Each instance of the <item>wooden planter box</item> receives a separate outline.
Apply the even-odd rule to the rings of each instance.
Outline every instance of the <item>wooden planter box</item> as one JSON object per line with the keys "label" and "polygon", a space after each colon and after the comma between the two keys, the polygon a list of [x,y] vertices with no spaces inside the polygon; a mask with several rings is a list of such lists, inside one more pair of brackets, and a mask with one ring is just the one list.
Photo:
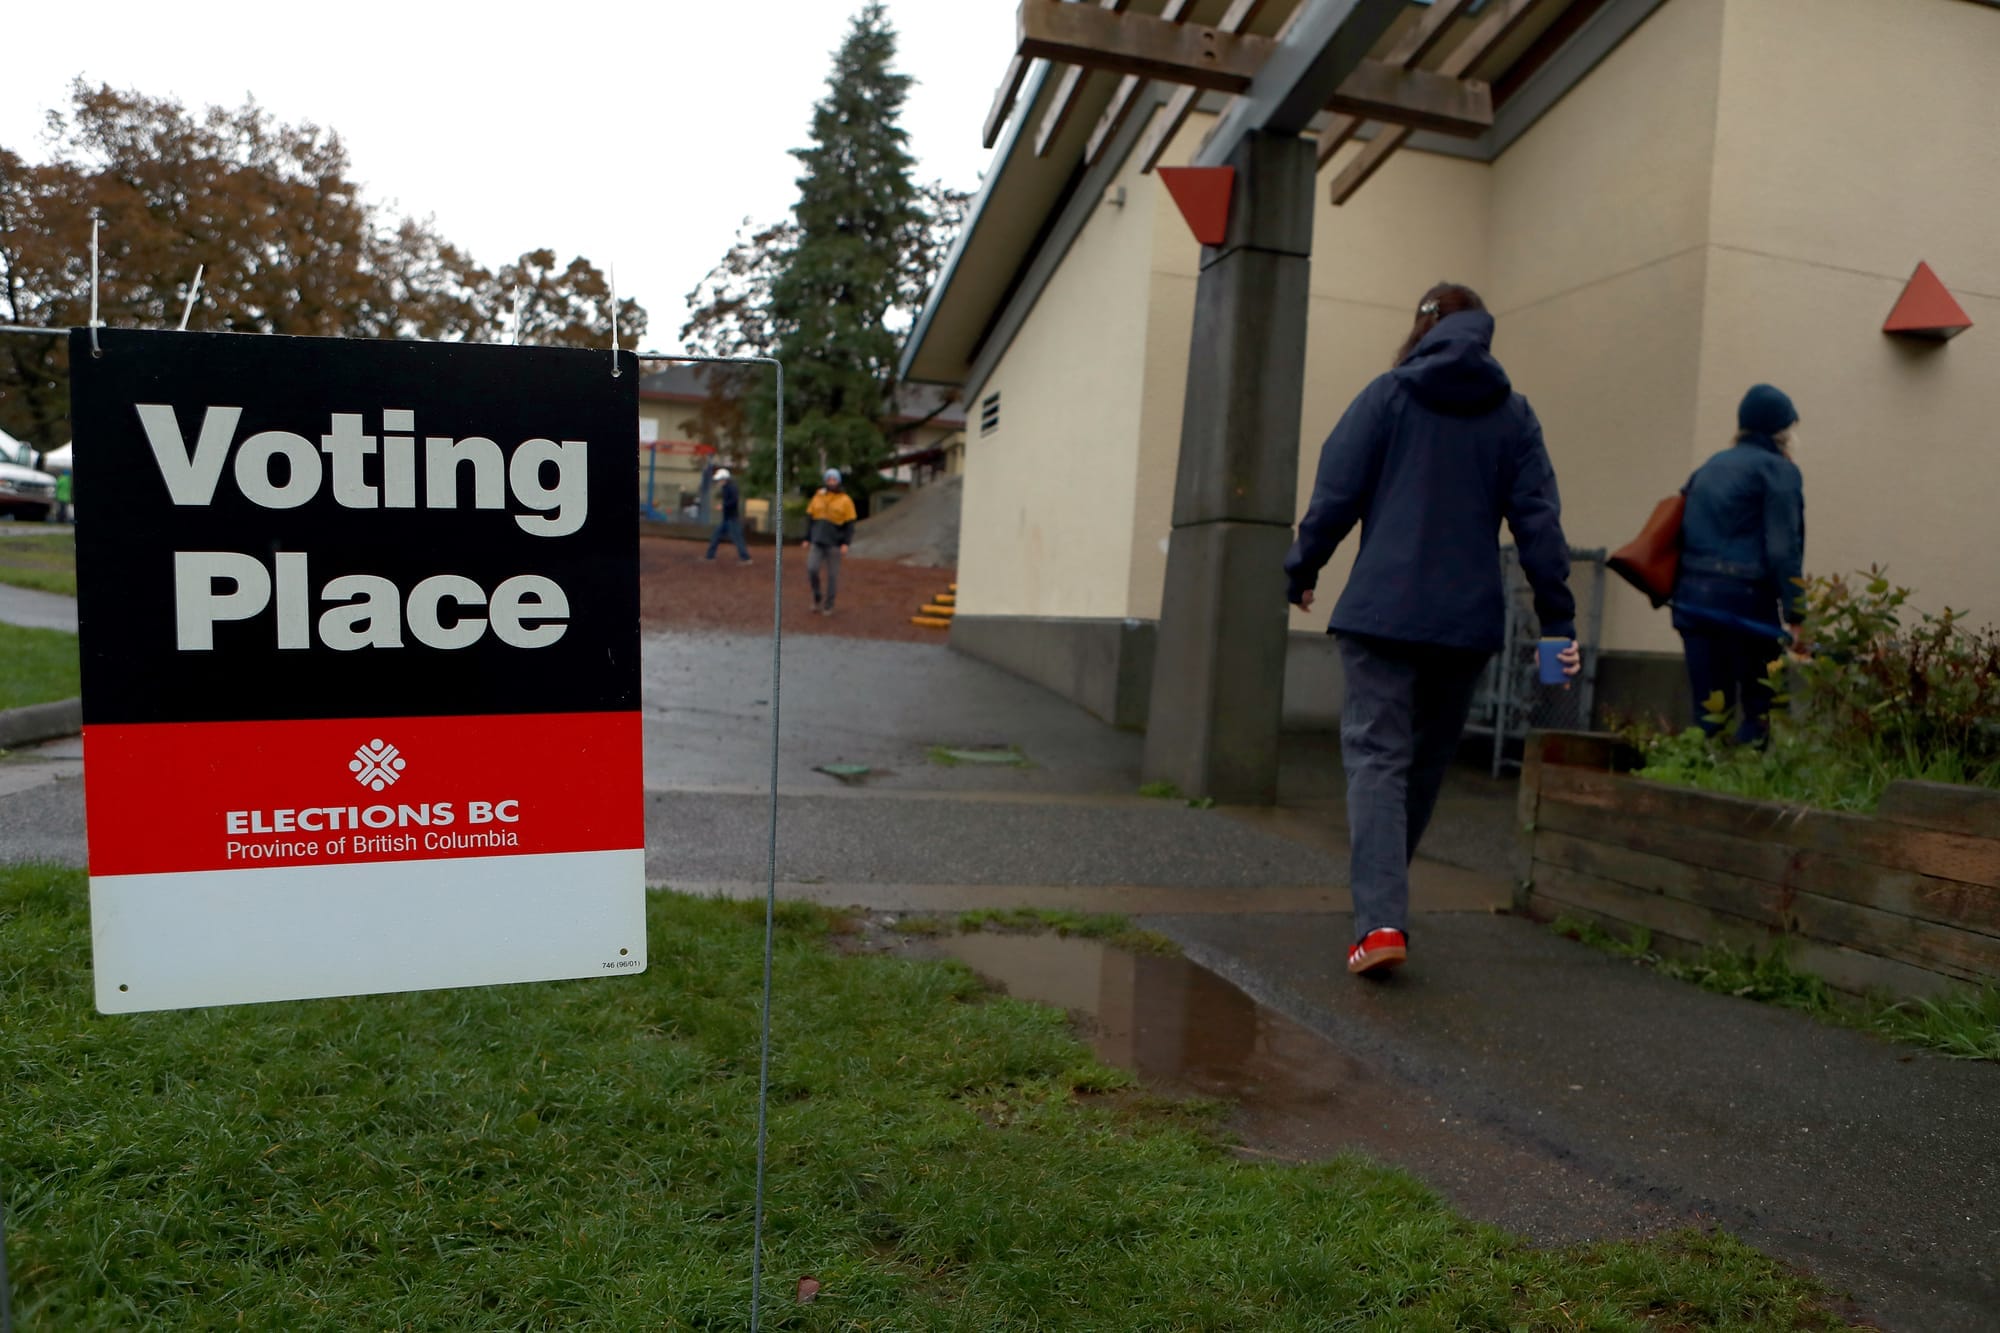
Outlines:
{"label": "wooden planter box", "polygon": [[1665,950],[1686,952],[1714,944],[1765,949],[1783,940],[1794,964],[1851,993],[1882,989],[1905,995],[1932,994],[1954,982],[2000,983],[2000,792],[1925,783],[1894,783],[1873,817],[1803,809],[1655,783],[1627,776],[1638,756],[1613,736],[1535,732],[1527,742],[1519,800],[1527,877],[1516,895],[1518,908],[1543,920],[1568,915],[1621,931],[1644,926]]}

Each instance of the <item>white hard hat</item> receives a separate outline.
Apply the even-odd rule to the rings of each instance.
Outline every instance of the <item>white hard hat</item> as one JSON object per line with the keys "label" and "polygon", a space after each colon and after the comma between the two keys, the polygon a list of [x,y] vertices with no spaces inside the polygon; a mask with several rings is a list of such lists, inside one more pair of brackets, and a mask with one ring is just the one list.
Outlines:
{"label": "white hard hat", "polygon": [[728,480],[732,475],[728,468],[717,468],[713,475],[715,480]]}
{"label": "white hard hat", "polygon": [[834,468],[828,468],[823,475],[823,479],[827,484],[836,485],[840,484],[842,480],[842,476],[839,470]]}

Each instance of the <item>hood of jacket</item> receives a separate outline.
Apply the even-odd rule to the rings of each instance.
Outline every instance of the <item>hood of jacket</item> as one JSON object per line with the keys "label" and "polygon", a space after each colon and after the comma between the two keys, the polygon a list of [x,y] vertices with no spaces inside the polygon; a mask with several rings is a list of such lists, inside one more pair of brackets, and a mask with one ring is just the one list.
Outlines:
{"label": "hood of jacket", "polygon": [[1456,415],[1482,415],[1503,405],[1512,396],[1512,383],[1490,350],[1495,321],[1486,312],[1468,311],[1445,316],[1392,373],[1405,388],[1429,408]]}

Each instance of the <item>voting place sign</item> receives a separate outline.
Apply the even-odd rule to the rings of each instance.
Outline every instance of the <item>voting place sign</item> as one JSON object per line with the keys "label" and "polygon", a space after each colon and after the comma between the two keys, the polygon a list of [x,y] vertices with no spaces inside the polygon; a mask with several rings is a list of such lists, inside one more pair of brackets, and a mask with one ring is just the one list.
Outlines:
{"label": "voting place sign", "polygon": [[71,335],[72,409],[83,517],[77,544],[90,886],[97,1006],[111,1012],[633,973],[645,967],[636,497],[637,361],[605,351],[110,330]]}

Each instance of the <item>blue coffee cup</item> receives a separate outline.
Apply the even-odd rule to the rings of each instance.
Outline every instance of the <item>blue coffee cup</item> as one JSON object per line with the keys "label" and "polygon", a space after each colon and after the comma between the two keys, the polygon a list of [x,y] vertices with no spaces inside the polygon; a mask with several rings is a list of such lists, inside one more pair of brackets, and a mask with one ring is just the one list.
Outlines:
{"label": "blue coffee cup", "polygon": [[1539,678],[1541,683],[1547,685],[1565,684],[1570,679],[1559,656],[1570,647],[1574,641],[1566,638],[1542,638],[1538,645]]}

